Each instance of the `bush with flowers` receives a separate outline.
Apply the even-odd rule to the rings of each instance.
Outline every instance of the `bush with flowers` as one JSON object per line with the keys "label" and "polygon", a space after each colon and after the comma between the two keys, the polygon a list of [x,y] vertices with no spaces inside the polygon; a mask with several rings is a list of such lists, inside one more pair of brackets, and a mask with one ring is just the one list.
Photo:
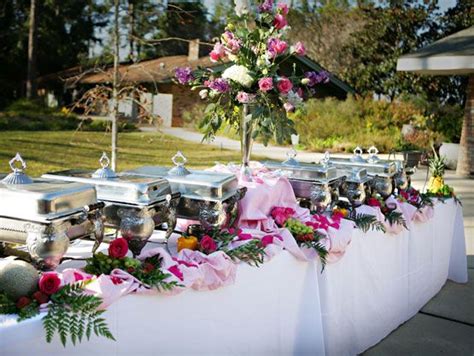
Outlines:
{"label": "bush with flowers", "polygon": [[47,311],[42,320],[47,342],[51,342],[55,334],[59,335],[61,343],[65,346],[69,337],[74,345],[85,337],[89,339],[93,334],[115,340],[106,323],[105,319],[101,317],[105,310],[100,309],[102,298],[85,293],[85,288],[91,280],[80,280],[72,284],[64,284],[57,272],[45,272],[40,276],[37,289],[29,295],[25,295],[13,300],[5,294],[0,293],[0,314],[15,314],[19,315],[18,322],[38,315],[42,311]]}
{"label": "bush with flowers", "polygon": [[212,138],[224,122],[238,130],[242,114],[242,106],[247,103],[251,109],[254,138],[260,136],[265,144],[272,137],[278,142],[286,141],[295,131],[293,123],[287,114],[302,107],[303,100],[315,92],[315,85],[329,82],[328,72],[314,72],[298,73],[294,67],[291,75],[284,75],[282,64],[294,55],[301,56],[305,55],[305,47],[300,41],[291,46],[285,39],[288,28],[287,17],[289,9],[285,3],[274,4],[274,0],[264,0],[255,9],[247,5],[238,7],[235,17],[229,19],[225,31],[210,53],[211,62],[220,62],[228,66],[222,73],[206,69],[199,69],[193,72],[190,67],[176,69],[176,80],[181,84],[190,85],[195,90],[200,89],[199,94],[201,98],[209,101],[201,126],[206,139]]}

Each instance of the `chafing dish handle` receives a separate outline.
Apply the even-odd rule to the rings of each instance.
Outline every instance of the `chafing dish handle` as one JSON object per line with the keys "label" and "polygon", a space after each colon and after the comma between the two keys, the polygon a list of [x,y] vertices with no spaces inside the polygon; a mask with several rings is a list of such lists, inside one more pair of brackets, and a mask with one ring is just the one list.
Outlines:
{"label": "chafing dish handle", "polygon": [[86,205],[84,208],[87,213],[97,210],[99,210],[105,207],[105,203],[103,202],[97,202],[99,203],[89,204],[91,205]]}

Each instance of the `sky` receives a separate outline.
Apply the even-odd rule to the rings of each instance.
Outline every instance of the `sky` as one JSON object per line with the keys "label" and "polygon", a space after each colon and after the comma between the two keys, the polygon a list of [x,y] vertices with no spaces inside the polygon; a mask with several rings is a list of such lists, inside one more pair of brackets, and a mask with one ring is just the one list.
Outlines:
{"label": "sky", "polygon": [[[445,12],[448,9],[456,5],[458,0],[438,0],[438,4],[441,12]],[[215,5],[219,3],[220,0],[201,0],[207,8],[211,11]],[[102,49],[100,44],[96,44],[92,50],[91,55],[95,56],[101,53]],[[127,48],[121,48],[120,55],[121,59],[126,57],[128,53]],[[102,31],[102,33],[99,33],[99,38],[107,39],[108,35],[107,31]],[[284,2],[289,4],[292,0],[275,0],[275,2]],[[181,0],[184,1],[191,1],[189,0]],[[418,0],[421,2],[422,0]]]}

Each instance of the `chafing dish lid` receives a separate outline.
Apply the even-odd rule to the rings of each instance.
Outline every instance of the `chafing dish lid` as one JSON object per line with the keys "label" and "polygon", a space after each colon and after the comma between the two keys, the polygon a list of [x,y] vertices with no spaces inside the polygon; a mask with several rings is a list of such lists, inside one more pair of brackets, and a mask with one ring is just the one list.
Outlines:
{"label": "chafing dish lid", "polygon": [[384,161],[380,160],[374,163],[370,163],[364,160],[362,161],[356,161],[346,158],[331,158],[327,152],[323,162],[328,165],[343,169],[347,167],[365,168],[369,176],[377,175],[379,176],[392,177],[396,172],[396,166],[394,162],[388,161]]}
{"label": "chafing dish lid", "polygon": [[366,169],[362,168],[352,167],[354,168],[350,169],[337,170],[339,171],[341,175],[345,175],[346,177],[346,181],[352,183],[365,183],[371,180],[371,179],[368,175]]}
{"label": "chafing dish lid", "polygon": [[[0,174],[0,216],[30,221],[46,223],[53,220],[81,212],[85,206],[96,203],[97,201],[95,188],[91,185],[59,181],[51,181],[43,179],[32,179],[22,172],[26,169],[26,164],[18,153],[10,162],[13,173],[8,174]],[[21,163],[21,168],[14,167],[16,162]]]}
{"label": "chafing dish lid", "polygon": [[338,178],[337,170],[335,167],[331,167],[322,165],[305,163],[301,163],[301,162],[297,165],[292,165],[284,163],[272,161],[263,162],[264,166],[272,170],[279,170],[287,174],[288,177],[294,179],[325,182],[333,180]]}
{"label": "chafing dish lid", "polygon": [[108,168],[109,161],[107,157],[103,155],[100,160],[102,168],[96,171],[74,169],[48,173],[42,176],[43,178],[68,181],[90,184],[95,185],[97,192],[97,198],[102,201],[110,202],[120,204],[145,206],[169,199],[168,195],[171,193],[171,188],[168,182],[164,179],[147,177],[120,173],[116,173],[112,170]]}
{"label": "chafing dish lid", "polygon": [[238,184],[237,176],[231,174],[188,169],[184,166],[187,160],[180,151],[171,159],[176,166],[171,169],[159,166],[145,166],[124,172],[124,174],[133,174],[148,177],[158,177],[166,179],[170,184],[173,192],[180,192],[183,197],[199,200],[204,200],[219,201],[226,200],[237,192]]}

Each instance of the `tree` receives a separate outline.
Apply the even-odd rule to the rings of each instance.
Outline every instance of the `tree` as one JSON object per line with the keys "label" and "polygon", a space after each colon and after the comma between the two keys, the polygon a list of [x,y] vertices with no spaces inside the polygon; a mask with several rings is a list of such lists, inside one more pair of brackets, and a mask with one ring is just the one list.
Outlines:
{"label": "tree", "polygon": [[28,67],[27,72],[26,95],[28,99],[36,97],[37,92],[36,73],[36,53],[37,31],[37,9],[36,0],[30,0],[29,26],[28,45]]}

